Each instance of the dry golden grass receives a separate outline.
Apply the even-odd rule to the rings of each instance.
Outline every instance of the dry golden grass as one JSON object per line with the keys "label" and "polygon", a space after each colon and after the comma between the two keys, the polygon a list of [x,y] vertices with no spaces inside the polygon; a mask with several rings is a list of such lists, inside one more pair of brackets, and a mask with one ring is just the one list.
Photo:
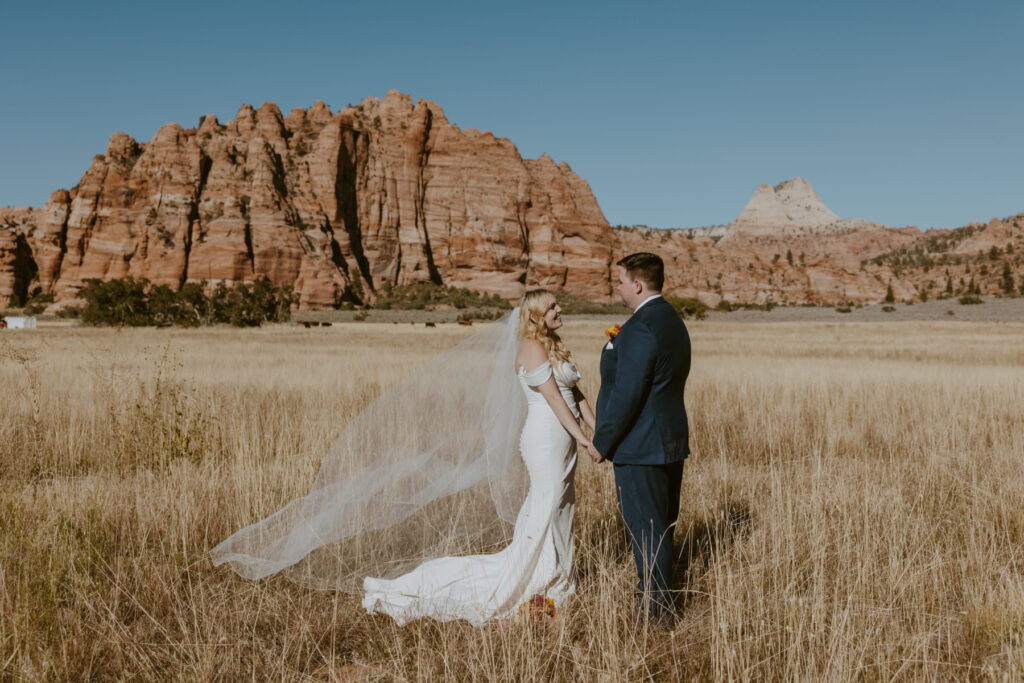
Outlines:
{"label": "dry golden grass", "polygon": [[[205,554],[213,544],[307,490],[322,454],[343,424],[392,382],[472,330],[361,324],[321,329],[104,330],[66,329],[0,335],[0,677],[30,680],[112,678],[392,680],[447,679],[665,680],[699,678],[776,680],[1021,678],[1024,674],[1024,472],[1024,325],[942,323],[749,325],[705,322],[691,324],[695,362],[688,389],[694,452],[686,467],[677,544],[682,557],[677,578],[684,618],[673,636],[636,627],[631,616],[632,564],[615,509],[609,467],[580,461],[576,530],[579,595],[550,625],[481,628],[424,621],[397,628],[387,618],[362,614],[357,596],[308,590],[278,578],[254,583],[211,565]],[[596,397],[598,356],[605,320],[581,320],[568,323],[565,337],[577,355],[588,396]]]}

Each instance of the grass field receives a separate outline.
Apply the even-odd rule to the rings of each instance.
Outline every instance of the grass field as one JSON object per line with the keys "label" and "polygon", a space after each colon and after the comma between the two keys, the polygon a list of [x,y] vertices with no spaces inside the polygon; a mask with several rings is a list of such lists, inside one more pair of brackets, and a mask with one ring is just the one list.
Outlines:
{"label": "grass field", "polygon": [[[308,590],[280,578],[251,583],[209,563],[206,551],[229,534],[306,492],[326,447],[348,419],[392,383],[475,328],[364,323],[315,328],[107,330],[70,327],[0,334],[0,678],[20,680],[108,679],[543,680],[731,679],[742,680],[1020,679],[1024,669],[1024,324],[948,322],[747,324],[707,321],[690,323],[695,362],[687,390],[693,451],[684,474],[677,581],[684,616],[673,636],[636,627],[630,610],[634,570],[615,508],[610,469],[581,458],[576,524],[579,594],[551,624],[480,628],[422,620],[398,629],[387,618],[363,614],[356,595]],[[583,390],[596,399],[598,356],[607,319],[570,320],[564,334],[584,375]]]}

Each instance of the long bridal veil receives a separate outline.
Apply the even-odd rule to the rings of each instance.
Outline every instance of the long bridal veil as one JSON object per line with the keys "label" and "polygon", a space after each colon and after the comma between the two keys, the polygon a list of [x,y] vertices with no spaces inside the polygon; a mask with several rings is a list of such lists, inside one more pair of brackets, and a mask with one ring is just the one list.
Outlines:
{"label": "long bridal veil", "polygon": [[519,454],[519,438],[527,408],[512,367],[517,347],[518,308],[433,359],[380,395],[346,426],[326,453],[309,494],[294,500],[274,514],[233,534],[210,551],[214,564],[228,563],[241,575],[254,580],[286,570],[287,577],[307,586],[360,592],[363,576],[394,577],[427,559],[482,551],[510,541],[512,526],[528,489],[528,476]]}

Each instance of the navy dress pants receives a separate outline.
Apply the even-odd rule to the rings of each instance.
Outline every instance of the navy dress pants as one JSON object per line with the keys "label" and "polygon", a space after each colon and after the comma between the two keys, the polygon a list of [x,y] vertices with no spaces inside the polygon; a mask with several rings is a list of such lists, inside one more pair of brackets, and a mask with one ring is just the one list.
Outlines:
{"label": "navy dress pants", "polygon": [[630,539],[639,580],[638,585],[640,596],[639,608],[651,618],[661,622],[671,622],[674,615],[672,596],[673,559],[672,532],[679,513],[680,490],[684,461],[660,465],[613,465],[619,509]]}

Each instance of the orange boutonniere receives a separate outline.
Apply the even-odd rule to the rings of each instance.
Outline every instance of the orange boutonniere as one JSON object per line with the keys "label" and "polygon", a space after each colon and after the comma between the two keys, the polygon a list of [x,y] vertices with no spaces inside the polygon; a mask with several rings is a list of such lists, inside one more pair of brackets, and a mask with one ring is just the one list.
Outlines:
{"label": "orange boutonniere", "polygon": [[605,333],[609,340],[610,341],[614,339],[618,335],[622,328],[622,325],[616,324],[606,329]]}

